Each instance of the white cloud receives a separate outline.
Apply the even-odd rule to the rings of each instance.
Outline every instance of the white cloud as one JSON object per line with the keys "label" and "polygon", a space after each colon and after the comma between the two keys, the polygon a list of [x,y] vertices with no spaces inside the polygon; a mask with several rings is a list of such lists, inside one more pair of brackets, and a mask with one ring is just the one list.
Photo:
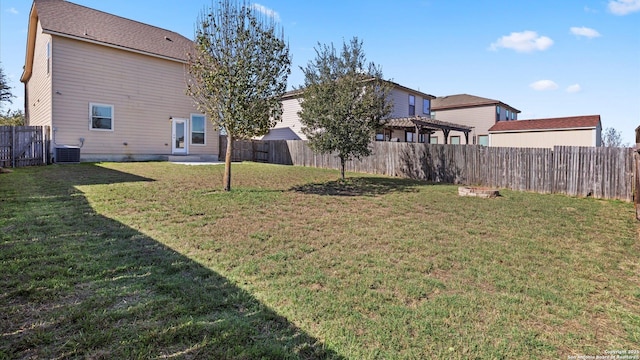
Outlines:
{"label": "white cloud", "polygon": [[616,15],[626,15],[633,12],[640,11],[640,0],[610,0],[608,4],[608,8],[610,12]]}
{"label": "white cloud", "polygon": [[540,80],[528,85],[533,89],[539,91],[554,90],[558,88],[558,86],[554,81],[550,80]]}
{"label": "white cloud", "polygon": [[597,13],[598,11],[587,6],[585,6],[584,9],[585,12],[592,13]]}
{"label": "white cloud", "polygon": [[13,7],[10,8],[5,11],[8,12],[12,14],[17,14],[19,13],[18,10]]}
{"label": "white cloud", "polygon": [[503,48],[512,49],[518,52],[523,52],[542,51],[548,49],[553,44],[553,40],[545,36],[540,36],[534,31],[525,31],[521,32],[512,32],[510,35],[501,37],[494,43],[490,45],[490,50],[496,50],[499,48]]}
{"label": "white cloud", "polygon": [[256,3],[255,3],[251,5],[253,9],[269,17],[278,22],[280,22],[280,18],[279,14],[275,11],[260,4]]}
{"label": "white cloud", "polygon": [[565,91],[568,93],[576,93],[581,91],[581,86],[578,84],[575,84],[568,86]]}
{"label": "white cloud", "polygon": [[571,33],[577,36],[583,36],[588,38],[592,38],[599,37],[602,35],[599,32],[594,29],[589,28],[585,27],[571,27],[570,30]]}

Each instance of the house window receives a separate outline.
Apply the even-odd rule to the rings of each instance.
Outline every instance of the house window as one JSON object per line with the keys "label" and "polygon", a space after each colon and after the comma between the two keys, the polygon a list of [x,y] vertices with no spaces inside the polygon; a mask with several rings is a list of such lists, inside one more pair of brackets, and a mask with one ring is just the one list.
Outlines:
{"label": "house window", "polygon": [[488,135],[478,135],[478,145],[487,146],[489,145],[489,139]]}
{"label": "house window", "polygon": [[[405,132],[405,141],[408,142],[415,142],[416,138],[416,134],[412,132],[406,131]],[[419,134],[417,140],[419,141],[417,142],[424,143],[425,141],[425,134]]]}
{"label": "house window", "polygon": [[430,144],[438,144],[438,137],[436,136],[431,136],[430,139]]}
{"label": "house window", "polygon": [[459,145],[460,143],[460,136],[451,136],[450,139],[450,144],[452,144]]}
{"label": "house window", "polygon": [[413,132],[405,131],[405,141],[408,142],[414,142],[414,134]]}
{"label": "house window", "polygon": [[205,115],[195,114],[191,114],[191,145],[206,145],[205,138],[206,140],[205,132],[206,126],[205,119]]}
{"label": "house window", "polygon": [[387,129],[380,129],[376,135],[376,141],[390,141],[391,137],[391,130]]}
{"label": "house window", "polygon": [[512,120],[517,120],[517,114],[516,112],[512,112]]}
{"label": "house window", "polygon": [[415,114],[415,96],[413,95],[409,95],[409,116],[414,116]]}
{"label": "house window", "polygon": [[426,115],[430,115],[430,99],[423,99],[423,113]]}
{"label": "house window", "polygon": [[500,114],[501,110],[500,106],[496,106],[496,122],[499,121],[500,121]]}
{"label": "house window", "polygon": [[89,106],[90,120],[90,130],[96,130],[113,131],[113,122],[114,106],[102,104],[90,103]]}

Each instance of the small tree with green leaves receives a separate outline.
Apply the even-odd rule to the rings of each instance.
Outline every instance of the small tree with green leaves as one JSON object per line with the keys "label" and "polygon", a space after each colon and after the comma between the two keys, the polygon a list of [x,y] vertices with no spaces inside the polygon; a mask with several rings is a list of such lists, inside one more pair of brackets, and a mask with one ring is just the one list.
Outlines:
{"label": "small tree with green leaves", "polygon": [[14,97],[11,91],[11,87],[9,86],[8,81],[4,73],[2,66],[0,66],[0,109],[1,109],[4,102],[12,103],[12,98]]}
{"label": "small tree with green leaves", "polygon": [[17,110],[8,110],[3,114],[0,110],[0,126],[6,125],[11,126],[25,126],[25,119],[24,112],[19,109]]}
{"label": "small tree with green leaves", "polygon": [[278,29],[274,19],[261,14],[245,2],[239,3],[229,0],[221,0],[217,5],[203,11],[197,20],[195,38],[195,51],[188,56],[188,93],[195,101],[199,110],[205,113],[217,129],[225,129],[227,136],[227,143],[223,186],[226,191],[231,190],[231,158],[234,140],[249,138],[266,134],[282,116],[282,109],[280,100],[286,89],[286,81],[290,71],[290,58],[288,45],[284,40],[282,28]]}
{"label": "small tree with green leaves", "polygon": [[338,54],[333,45],[317,45],[315,59],[309,62],[303,70],[305,79],[299,115],[303,126],[302,131],[307,137],[311,148],[318,153],[329,153],[336,152],[341,162],[341,178],[345,180],[345,163],[352,158],[360,158],[371,154],[370,142],[374,139],[376,130],[384,125],[384,119],[390,114],[393,105],[390,97],[391,85],[382,78],[382,70],[373,63],[367,63],[361,41],[354,37],[349,43],[343,43],[342,51]]}

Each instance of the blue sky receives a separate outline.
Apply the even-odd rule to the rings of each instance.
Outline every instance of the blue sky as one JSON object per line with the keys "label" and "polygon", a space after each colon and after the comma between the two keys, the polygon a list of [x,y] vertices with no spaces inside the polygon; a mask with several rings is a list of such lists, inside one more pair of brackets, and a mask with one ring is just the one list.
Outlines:
{"label": "blue sky", "polygon": [[[367,59],[381,66],[385,77],[403,85],[437,96],[465,93],[499,100],[521,110],[520,119],[600,114],[604,128],[613,127],[623,133],[623,142],[634,143],[633,131],[640,123],[640,0],[582,0],[496,1],[431,0],[307,1],[257,0],[254,5],[280,21],[290,45],[293,61],[289,87],[302,85],[303,75],[299,69],[315,56],[314,49],[318,42],[339,45],[355,36],[363,40]],[[178,32],[193,39],[195,20],[204,7],[211,4],[211,0],[174,1],[76,0],[72,2]],[[16,96],[12,108],[22,108],[23,87],[19,80],[24,62],[27,25],[31,2],[24,0],[0,0],[0,61]]]}

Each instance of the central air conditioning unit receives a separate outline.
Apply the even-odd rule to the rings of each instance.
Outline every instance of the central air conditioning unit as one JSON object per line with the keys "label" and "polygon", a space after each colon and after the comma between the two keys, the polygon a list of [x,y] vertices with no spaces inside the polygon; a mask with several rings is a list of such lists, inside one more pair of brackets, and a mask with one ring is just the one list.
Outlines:
{"label": "central air conditioning unit", "polygon": [[55,148],[54,159],[55,163],[80,163],[80,147],[74,146],[59,146]]}

